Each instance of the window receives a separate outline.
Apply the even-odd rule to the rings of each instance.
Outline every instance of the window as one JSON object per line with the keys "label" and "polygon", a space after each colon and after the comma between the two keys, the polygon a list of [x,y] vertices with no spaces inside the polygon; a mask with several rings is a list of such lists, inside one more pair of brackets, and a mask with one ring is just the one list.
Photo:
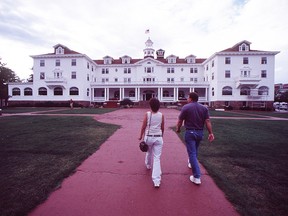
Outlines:
{"label": "window", "polygon": [[229,57],[225,57],[225,64],[231,64],[231,58]]}
{"label": "window", "polygon": [[24,96],[32,96],[32,89],[30,88],[25,88],[24,91]]}
{"label": "window", "polygon": [[44,87],[40,87],[38,90],[38,95],[47,95],[47,89]]}
{"label": "window", "polygon": [[45,79],[45,72],[40,72],[40,77],[41,81],[43,79]]}
{"label": "window", "polygon": [[168,63],[176,63],[176,58],[168,58]]}
{"label": "window", "polygon": [[264,86],[260,86],[262,87],[259,87],[258,91],[258,95],[268,95],[269,91],[268,87]]}
{"label": "window", "polygon": [[90,77],[88,73],[87,75],[87,81],[91,80],[90,79]]}
{"label": "window", "polygon": [[222,88],[222,95],[232,95],[232,88],[230,86],[226,86]]}
{"label": "window", "polygon": [[76,66],[76,59],[72,59],[71,62],[71,64],[72,66]]}
{"label": "window", "polygon": [[118,78],[114,78],[114,82],[118,82]]}
{"label": "window", "polygon": [[212,67],[214,67],[214,60],[212,60]]}
{"label": "window", "polygon": [[109,82],[109,79],[107,78],[102,78],[102,83]]}
{"label": "window", "polygon": [[180,80],[182,82],[184,82],[184,77],[181,77]]}
{"label": "window", "polygon": [[239,46],[239,51],[249,51],[249,46],[246,44],[241,44],[243,45]]}
{"label": "window", "polygon": [[261,64],[267,64],[267,57],[262,57],[261,60]]}
{"label": "window", "polygon": [[212,88],[212,96],[216,95],[215,94],[215,91],[213,86]]}
{"label": "window", "polygon": [[55,66],[60,66],[60,60],[58,58],[55,62]]}
{"label": "window", "polygon": [[178,93],[178,99],[186,99],[185,96],[185,95],[184,91],[180,90]]}
{"label": "window", "polygon": [[56,54],[64,54],[64,49],[62,47],[58,47],[56,50]]}
{"label": "window", "polygon": [[131,68],[124,68],[124,73],[127,74],[131,74]]}
{"label": "window", "polygon": [[193,82],[194,80],[194,78],[190,78],[190,81]]}
{"label": "window", "polygon": [[76,87],[71,87],[69,93],[71,95],[79,95],[79,89]]}
{"label": "window", "polygon": [[135,97],[135,91],[131,90],[130,92],[129,90],[129,97]]}
{"label": "window", "polygon": [[240,95],[250,95],[250,88],[248,87],[242,87],[240,90]]}
{"label": "window", "polygon": [[57,95],[63,95],[63,89],[60,87],[55,87],[54,89],[54,93],[55,97]]}
{"label": "window", "polygon": [[54,73],[54,78],[58,79],[61,78],[62,78],[62,72],[57,71],[55,72]]}
{"label": "window", "polygon": [[267,78],[267,71],[265,70],[261,70],[261,78]]}
{"label": "window", "polygon": [[165,90],[163,92],[163,97],[169,97],[169,91]]}
{"label": "window", "polygon": [[214,71],[212,74],[212,80],[214,80]]}
{"label": "window", "polygon": [[20,89],[18,88],[13,88],[12,91],[12,95],[15,96],[19,95],[20,97]]}
{"label": "window", "polygon": [[241,73],[241,77],[250,77],[250,71],[248,70],[242,70]]}
{"label": "window", "polygon": [[154,68],[152,67],[145,67],[145,72],[148,73],[152,73],[154,70]]}
{"label": "window", "polygon": [[90,90],[91,89],[87,88],[87,96],[91,95],[90,94]]}
{"label": "window", "polygon": [[155,78],[143,78],[143,82],[147,82],[152,83],[150,82],[155,82]]}
{"label": "window", "polygon": [[45,60],[40,60],[40,67],[44,67],[45,65]]}
{"label": "window", "polygon": [[194,79],[195,84],[198,80],[198,78],[194,78]]}
{"label": "window", "polygon": [[198,69],[196,68],[190,68],[190,73],[198,73]]}
{"label": "window", "polygon": [[109,68],[102,68],[102,74],[109,74]]}
{"label": "window", "polygon": [[124,78],[124,83],[131,83],[131,78]]}
{"label": "window", "polygon": [[90,65],[88,61],[87,63],[87,69],[91,68],[90,67]]}
{"label": "window", "polygon": [[243,57],[243,64],[249,64],[249,60],[248,57]]}
{"label": "window", "polygon": [[225,73],[225,78],[230,78],[231,76],[230,70],[226,70]]}
{"label": "window", "polygon": [[72,72],[71,73],[71,79],[76,79],[77,75],[76,77],[76,72],[74,71]]}
{"label": "window", "polygon": [[167,73],[174,73],[175,71],[175,69],[173,68],[167,68]]}
{"label": "window", "polygon": [[174,83],[174,78],[167,78],[167,82],[170,83]]}

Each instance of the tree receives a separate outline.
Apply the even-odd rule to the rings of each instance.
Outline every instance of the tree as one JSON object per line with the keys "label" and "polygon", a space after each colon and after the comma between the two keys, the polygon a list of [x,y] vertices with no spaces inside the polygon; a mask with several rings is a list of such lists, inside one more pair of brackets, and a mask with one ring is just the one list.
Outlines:
{"label": "tree", "polygon": [[11,82],[20,82],[20,80],[18,76],[17,76],[15,72],[10,69],[6,67],[5,68],[6,64],[1,62],[1,57],[0,60],[0,107],[6,106],[8,101],[9,96],[8,93],[8,83]]}
{"label": "tree", "polygon": [[28,77],[27,82],[33,82],[33,74],[30,74],[29,79]]}

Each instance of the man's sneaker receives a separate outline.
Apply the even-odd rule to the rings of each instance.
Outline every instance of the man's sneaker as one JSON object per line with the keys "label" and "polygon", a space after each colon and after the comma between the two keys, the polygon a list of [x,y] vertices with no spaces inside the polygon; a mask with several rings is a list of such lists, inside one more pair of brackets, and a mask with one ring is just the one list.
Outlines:
{"label": "man's sneaker", "polygon": [[201,183],[201,179],[199,178],[195,178],[192,174],[190,177],[190,181],[194,183],[195,184],[200,185]]}
{"label": "man's sneaker", "polygon": [[192,168],[190,161],[189,163],[189,158],[188,160],[188,168],[192,169],[190,168]]}

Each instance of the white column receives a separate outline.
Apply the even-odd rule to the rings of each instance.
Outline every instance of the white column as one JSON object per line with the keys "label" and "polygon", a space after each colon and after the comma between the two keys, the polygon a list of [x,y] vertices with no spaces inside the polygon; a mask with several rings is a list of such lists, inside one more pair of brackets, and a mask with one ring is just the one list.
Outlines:
{"label": "white column", "polygon": [[141,98],[141,90],[139,86],[138,91],[138,101],[139,101],[143,100]]}
{"label": "white column", "polygon": [[121,102],[122,98],[122,88],[119,88],[119,99]]}
{"label": "white column", "polygon": [[139,101],[138,94],[139,89],[135,87],[135,101]]}
{"label": "white column", "polygon": [[110,89],[109,88],[105,88],[106,90],[106,96],[105,100],[108,101],[109,101],[109,97],[110,91],[109,92]]}

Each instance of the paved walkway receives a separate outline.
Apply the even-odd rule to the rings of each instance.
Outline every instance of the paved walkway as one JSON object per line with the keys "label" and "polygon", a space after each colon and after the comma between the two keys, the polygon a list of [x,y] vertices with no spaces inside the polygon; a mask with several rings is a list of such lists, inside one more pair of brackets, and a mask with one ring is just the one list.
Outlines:
{"label": "paved walkway", "polygon": [[185,147],[181,142],[176,133],[169,128],[175,126],[179,111],[172,109],[162,109],[160,110],[165,116],[166,123],[165,128],[163,153],[161,158],[162,172],[162,181],[159,189],[154,189],[151,177],[151,171],[147,170],[144,164],[144,153],[140,152],[138,145],[138,138],[143,118],[146,110],[144,109],[121,109],[114,112],[101,115],[95,115],[95,119],[102,122],[111,123],[121,125],[121,129],[117,130],[98,150],[78,167],[75,173],[64,181],[61,188],[51,194],[47,200],[30,213],[30,216],[93,216],[97,215],[106,216],[128,216],[132,215],[143,216],[179,216],[191,215],[198,216],[234,216],[239,215],[225,197],[223,193],[215,184],[204,168],[202,166],[202,183],[200,187],[190,182],[189,178],[191,171],[187,166],[187,155]]}

